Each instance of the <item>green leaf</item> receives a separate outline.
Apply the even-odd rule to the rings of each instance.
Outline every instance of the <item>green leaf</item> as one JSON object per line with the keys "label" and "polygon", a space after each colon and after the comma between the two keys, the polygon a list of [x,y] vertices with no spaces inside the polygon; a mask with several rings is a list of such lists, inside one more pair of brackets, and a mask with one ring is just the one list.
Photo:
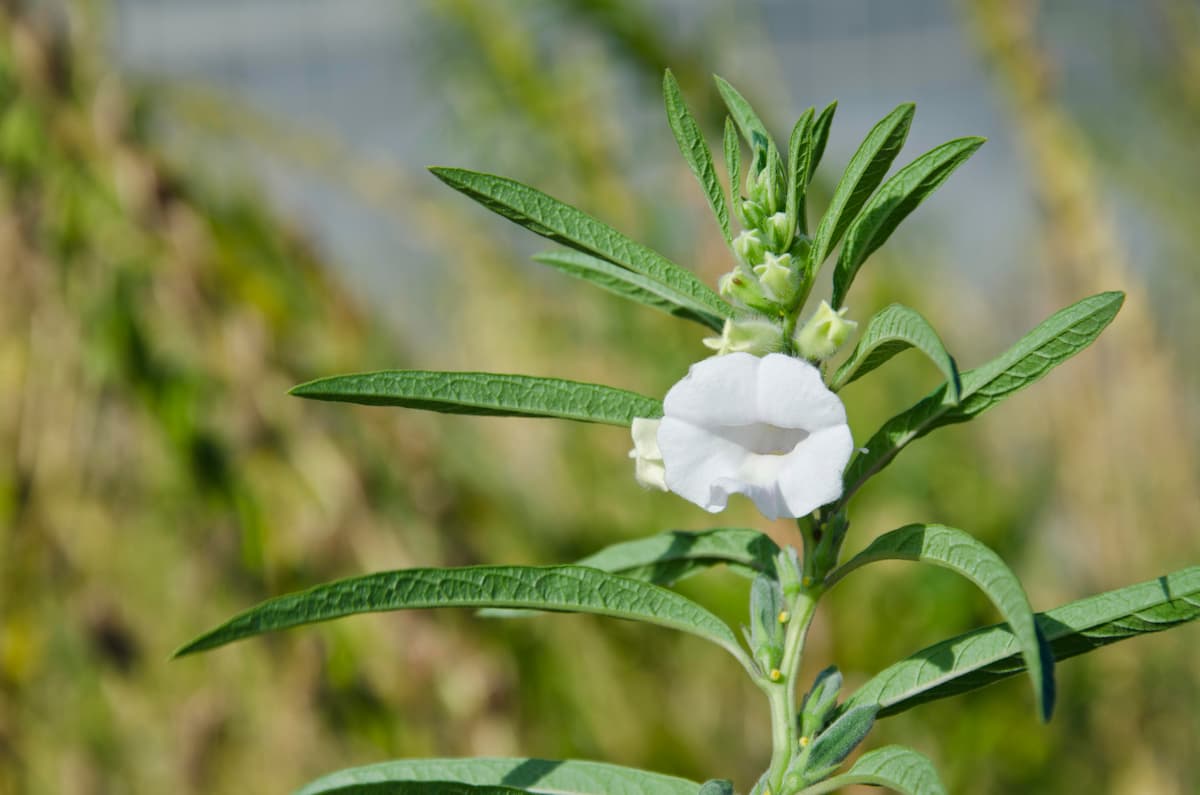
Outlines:
{"label": "green leaf", "polygon": [[475,786],[496,786],[515,787],[524,792],[570,795],[695,795],[700,785],[681,778],[602,763],[568,760],[476,758],[472,759],[426,759],[398,760],[339,771],[314,781],[293,795],[348,795],[352,793],[391,792],[389,785],[419,781],[453,781]]}
{"label": "green leaf", "polygon": [[832,123],[837,107],[837,102],[833,101],[827,106],[816,119],[813,126],[812,143],[812,152],[809,159],[809,166],[808,180],[810,184],[825,151]]}
{"label": "green leaf", "polygon": [[636,540],[615,544],[580,560],[576,564],[662,585],[670,585],[685,577],[718,565],[727,564],[735,571],[753,578],[757,572],[774,574],[774,558],[780,549],[768,536],[756,530],[736,528],[717,528],[701,531],[673,530]]}
{"label": "green leaf", "polygon": [[865,738],[874,724],[878,708],[874,705],[860,705],[845,711],[811,743],[806,763],[806,773],[811,777],[822,778],[838,767]]}
{"label": "green leaf", "polygon": [[890,178],[870,200],[847,230],[845,243],[838,258],[833,278],[832,306],[836,309],[841,307],[850,286],[862,263],[885,242],[898,225],[934,190],[939,186],[984,143],[985,139],[976,136],[954,140],[939,146],[919,157]]}
{"label": "green leaf", "polygon": [[797,795],[825,795],[845,787],[857,784],[886,787],[904,795],[946,795],[946,791],[931,762],[922,754],[902,746],[886,746],[865,754],[844,774],[831,778],[800,791]]}
{"label": "green leaf", "polygon": [[801,232],[805,232],[806,222],[800,215],[807,190],[810,161],[812,154],[812,128],[814,109],[809,107],[801,116],[794,127],[789,142],[786,199],[785,209],[788,229],[797,230],[797,223]]}
{"label": "green leaf", "polygon": [[334,790],[324,790],[324,792],[335,792],[341,795],[523,795],[531,791],[505,786],[488,786],[472,785],[454,781],[413,781],[395,780],[390,782],[378,783],[354,784]]}
{"label": "green leaf", "polygon": [[701,787],[698,795],[734,795],[734,789],[731,781],[720,779],[714,779],[705,782]]}
{"label": "green leaf", "polygon": [[875,125],[852,158],[836,188],[829,205],[814,235],[811,260],[814,270],[827,258],[859,211],[882,180],[905,142],[915,110],[911,102],[899,106]]}
{"label": "green leaf", "polygon": [[742,661],[744,656],[730,628],[705,608],[678,594],[654,585],[579,566],[528,567],[524,566],[478,566],[461,568],[420,568],[377,573],[340,580],[268,600],[193,640],[176,652],[176,657],[207,650],[259,634],[361,613],[423,608],[466,607],[497,607],[585,613],[641,621],[686,632],[716,643]]}
{"label": "green leaf", "polygon": [[729,218],[723,190],[714,168],[711,152],[699,127],[687,106],[678,83],[668,68],[664,74],[663,90],[669,123],[681,152],[704,191],[726,241],[731,242]]}
{"label": "green leaf", "polygon": [[829,575],[825,583],[830,587],[858,567],[880,560],[906,560],[927,562],[956,572],[976,584],[995,605],[1012,630],[1029,675],[1042,719],[1048,720],[1053,710],[1054,694],[1053,659],[1041,642],[1031,606],[1018,578],[997,554],[963,530],[935,524],[914,524],[897,529],[877,538],[866,548]]}
{"label": "green leaf", "polygon": [[764,156],[772,139],[765,125],[744,97],[730,84],[721,77],[714,75],[714,81],[726,106],[752,151],[756,153],[761,150]]}
{"label": "green leaf", "polygon": [[[774,556],[779,552],[777,545],[766,535],[751,529],[719,528],[701,531],[672,530],[640,539],[614,544],[574,563],[662,586],[670,586],[681,580],[724,563],[734,572],[751,579],[761,572],[773,575],[775,570]],[[535,611],[490,609],[479,611],[479,615],[490,618],[523,618],[535,615]]]}
{"label": "green leaf", "polygon": [[535,255],[533,259],[575,277],[589,282],[610,292],[669,314],[695,321],[711,329],[719,331],[723,328],[724,320],[713,313],[694,310],[686,298],[665,285],[596,257],[573,250],[562,250]]}
{"label": "green leaf", "polygon": [[433,167],[430,171],[445,183],[499,214],[542,236],[567,246],[605,259],[669,287],[685,300],[694,311],[728,317],[733,313],[732,307],[690,273],[656,252],[632,240],[589,215],[533,188],[504,177],[455,168]]}
{"label": "green leaf", "polygon": [[[1169,629],[1200,618],[1200,566],[1193,566],[1160,578],[1089,597],[1036,615],[1037,624],[1054,658],[1060,661],[1124,639]],[[847,704],[878,704],[881,717],[896,714],[923,703],[978,689],[1021,673],[1025,668],[1018,639],[1008,624],[998,624],[953,637],[920,651],[880,672],[855,693]]]}
{"label": "green leaf", "polygon": [[1001,356],[978,368],[962,373],[960,399],[955,401],[949,386],[942,386],[910,408],[885,423],[865,444],[866,452],[860,452],[850,463],[843,477],[845,488],[837,506],[844,506],[852,495],[872,476],[884,468],[906,445],[937,428],[969,420],[1045,375],[1051,369],[1090,345],[1116,315],[1124,299],[1122,292],[1106,292],[1085,299],[1052,315]]}
{"label": "green leaf", "polygon": [[661,401],[612,387],[553,378],[476,372],[397,370],[326,377],[296,386],[289,392],[294,395],[319,400],[422,409],[445,413],[497,416],[545,417],[628,426],[637,417],[655,418],[662,415]]}
{"label": "green leaf", "polygon": [[730,117],[726,115],[723,138],[723,147],[727,171],[729,175],[731,200],[735,208],[738,206],[741,194],[741,162],[740,145],[734,123]]}
{"label": "green leaf", "polygon": [[892,304],[872,316],[856,347],[849,358],[839,367],[831,380],[830,389],[836,391],[880,366],[894,356],[910,348],[916,348],[927,356],[943,374],[946,380],[948,401],[956,404],[959,400],[961,385],[955,361],[946,350],[938,334],[917,311],[899,304]]}

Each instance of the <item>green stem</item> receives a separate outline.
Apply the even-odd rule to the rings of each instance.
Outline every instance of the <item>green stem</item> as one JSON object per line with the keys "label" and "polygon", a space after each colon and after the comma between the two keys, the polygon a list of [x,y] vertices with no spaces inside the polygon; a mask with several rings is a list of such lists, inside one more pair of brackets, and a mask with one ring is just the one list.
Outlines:
{"label": "green stem", "polygon": [[780,793],[784,774],[797,749],[796,683],[798,678],[804,644],[822,588],[818,582],[804,587],[790,607],[790,613],[780,671],[783,680],[768,683],[768,696],[771,707],[773,750],[768,778],[771,795]]}

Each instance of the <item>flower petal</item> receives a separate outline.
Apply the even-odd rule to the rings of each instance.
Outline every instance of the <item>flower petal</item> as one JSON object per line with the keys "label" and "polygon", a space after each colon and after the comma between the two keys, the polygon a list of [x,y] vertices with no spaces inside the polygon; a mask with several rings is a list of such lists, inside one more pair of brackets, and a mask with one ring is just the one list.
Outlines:
{"label": "flower petal", "polygon": [[742,446],[691,423],[671,417],[664,417],[659,428],[658,441],[664,460],[671,462],[666,466],[665,481],[670,490],[710,512],[717,512],[725,508],[731,490],[713,488],[718,481],[736,478],[747,452]]}
{"label": "flower petal", "polygon": [[756,396],[760,381],[758,373],[762,360],[748,353],[733,353],[703,360],[692,365],[687,375],[670,389],[664,399],[664,414],[703,427],[747,425],[758,421]]}
{"label": "flower petal", "polygon": [[839,398],[825,386],[819,370],[808,362],[781,354],[770,354],[762,359],[757,375],[758,379],[756,421],[784,428],[799,428],[810,432],[847,424],[845,409]]}
{"label": "flower petal", "polygon": [[817,431],[804,440],[792,453],[786,456],[786,462],[778,474],[778,487],[787,505],[786,515],[796,517],[805,515],[839,498],[843,492],[842,474],[853,450],[853,441],[849,427],[845,424]]}

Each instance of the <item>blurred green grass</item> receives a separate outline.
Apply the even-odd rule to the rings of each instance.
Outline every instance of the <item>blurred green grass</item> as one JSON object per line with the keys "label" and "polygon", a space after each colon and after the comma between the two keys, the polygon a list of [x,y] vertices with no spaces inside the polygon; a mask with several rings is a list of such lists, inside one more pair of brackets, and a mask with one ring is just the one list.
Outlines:
{"label": "blurred green grass", "polygon": [[[666,527],[705,527],[707,517],[674,499],[634,487],[619,430],[547,423],[460,418],[302,403],[284,392],[314,375],[391,366],[486,368],[571,376],[661,394],[701,352],[693,329],[533,271],[509,245],[502,223],[450,195],[429,195],[406,175],[366,167],[343,147],[223,98],[167,87],[127,88],[106,64],[86,24],[65,33],[14,9],[0,11],[0,444],[0,793],[279,792],[334,768],[399,756],[511,754],[590,757],[749,786],[769,755],[765,704],[719,651],[639,626],[572,617],[494,623],[451,612],[361,618],[243,644],[194,661],[167,662],[177,643],[260,598],[338,576],[407,565],[557,562]],[[1176,569],[1196,560],[1195,374],[1186,371],[1188,339],[1164,336],[1158,324],[1195,306],[1193,292],[1156,292],[1104,230],[1111,217],[1093,189],[1102,135],[1076,123],[1043,80],[1052,65],[1030,32],[1037,16],[1024,4],[973,3],[962,6],[1043,188],[1031,259],[1017,273],[1038,289],[1036,298],[985,295],[946,264],[922,262],[922,283],[910,279],[916,253],[900,247],[873,260],[854,297],[859,317],[896,299],[921,309],[968,367],[1007,345],[995,328],[1025,325],[1090,290],[1126,288],[1132,300],[1100,343],[1030,392],[969,427],[949,429],[915,446],[858,497],[850,547],[907,521],[936,520],[970,529],[1017,567],[1039,608]],[[711,283],[728,265],[683,162],[674,162],[663,202],[630,183],[642,156],[611,122],[618,104],[656,106],[660,69],[669,62],[713,133],[718,119],[706,76],[712,54],[649,35],[635,3],[571,3],[564,19],[608,47],[545,52],[534,46],[535,5],[459,1],[426,5],[434,52],[455,53],[443,74],[468,139],[521,134],[508,171],[573,198],[638,239],[677,253]],[[1104,650],[1061,667],[1059,714],[1043,728],[1017,682],[884,720],[869,744],[904,741],[935,757],[952,791],[1190,793],[1200,779],[1194,627]],[[158,123],[165,114],[215,137],[269,148],[291,167],[330,174],[456,256],[453,307],[433,340],[408,347],[346,291],[326,257],[251,191],[212,187],[199,165],[171,159]],[[852,683],[930,641],[996,619],[984,600],[950,576],[901,565],[841,585],[814,629],[810,673],[836,660]],[[860,436],[933,385],[937,376],[908,361],[846,390],[853,425]],[[737,624],[745,585],[719,572],[685,583],[685,590]],[[1153,77],[1158,91],[1192,96],[1196,77],[1167,59]],[[1180,241],[1195,233],[1188,213],[1156,216]],[[1195,104],[1165,102],[1163,125],[1185,126]],[[636,73],[635,96],[619,96],[605,74]],[[741,505],[720,523],[763,524]]]}

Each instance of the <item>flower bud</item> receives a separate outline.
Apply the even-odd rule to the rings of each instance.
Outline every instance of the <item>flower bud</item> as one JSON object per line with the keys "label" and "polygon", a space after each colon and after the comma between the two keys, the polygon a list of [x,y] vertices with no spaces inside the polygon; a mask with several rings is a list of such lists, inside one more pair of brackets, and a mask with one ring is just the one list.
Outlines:
{"label": "flower bud", "polygon": [[762,286],[755,275],[741,266],[720,278],[718,285],[720,294],[724,297],[732,299],[745,306],[768,315],[778,314],[779,306],[767,298],[764,294]]}
{"label": "flower bud", "polygon": [[812,361],[819,361],[831,357],[842,345],[857,326],[857,322],[844,319],[847,308],[835,311],[823,300],[813,315],[796,333],[794,338],[797,349],[801,356]]}
{"label": "flower bud", "polygon": [[770,249],[775,252],[786,252],[790,248],[793,231],[788,222],[786,213],[778,212],[765,219],[763,225],[766,235],[766,239]]}
{"label": "flower bud", "polygon": [[753,266],[762,262],[765,249],[761,233],[756,230],[748,230],[740,233],[733,241],[732,245],[737,256],[746,265]]}
{"label": "flower bud", "polygon": [[791,266],[792,262],[789,254],[775,254],[768,252],[764,255],[763,262],[752,269],[763,286],[763,291],[767,298],[782,305],[788,305],[795,296],[798,286],[798,275]]}
{"label": "flower bud", "polygon": [[751,200],[764,207],[769,206],[771,169],[767,167],[763,167],[757,174],[748,174],[747,185],[747,192]]}
{"label": "flower bud", "polygon": [[716,351],[716,356],[737,352],[743,352],[758,356],[779,351],[782,346],[782,333],[780,327],[768,320],[762,319],[753,319],[739,320],[727,319],[721,336],[703,339],[704,345]]}
{"label": "flower bud", "polygon": [[738,200],[741,211],[740,214],[741,219],[746,226],[752,228],[757,228],[762,225],[767,214],[764,204],[754,200]]}

